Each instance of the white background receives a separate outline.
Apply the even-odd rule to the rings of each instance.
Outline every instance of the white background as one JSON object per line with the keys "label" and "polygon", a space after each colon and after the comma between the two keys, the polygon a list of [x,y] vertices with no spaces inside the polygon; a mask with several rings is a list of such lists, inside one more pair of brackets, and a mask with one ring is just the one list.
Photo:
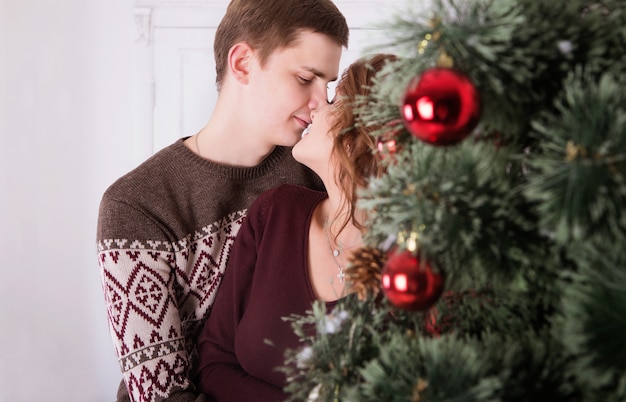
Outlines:
{"label": "white background", "polygon": [[[146,61],[146,49],[138,45],[134,11],[137,4],[130,0],[0,0],[0,402],[42,401],[53,402],[89,402],[112,401],[121,377],[108,332],[96,258],[95,237],[98,207],[101,195],[112,182],[147,158],[155,150],[146,146],[145,128],[152,117],[146,114],[145,74],[152,68]],[[352,24],[360,18],[357,9],[368,12],[368,7],[351,7],[348,22]],[[338,0],[337,5],[342,10],[356,1]],[[393,2],[374,0],[369,2],[388,7]],[[169,5],[185,2],[154,0]]]}

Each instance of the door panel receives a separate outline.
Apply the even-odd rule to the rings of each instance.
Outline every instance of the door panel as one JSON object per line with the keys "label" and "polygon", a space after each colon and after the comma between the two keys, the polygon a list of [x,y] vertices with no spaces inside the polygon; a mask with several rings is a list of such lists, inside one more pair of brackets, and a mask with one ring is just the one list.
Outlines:
{"label": "door panel", "polygon": [[154,32],[154,62],[155,92],[153,149],[156,151],[172,143],[178,138],[195,134],[206,124],[215,104],[217,93],[215,86],[215,64],[213,58],[213,40],[216,28],[156,28]]}

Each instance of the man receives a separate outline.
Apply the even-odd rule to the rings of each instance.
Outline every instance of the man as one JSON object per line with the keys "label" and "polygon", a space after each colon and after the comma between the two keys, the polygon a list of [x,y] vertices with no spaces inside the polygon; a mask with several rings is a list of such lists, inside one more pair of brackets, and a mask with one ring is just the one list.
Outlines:
{"label": "man", "polygon": [[232,242],[251,203],[262,192],[283,183],[292,183],[320,189],[321,183],[312,172],[293,160],[290,149],[310,122],[310,113],[326,101],[328,82],[336,80],[342,48],[348,45],[348,28],[344,17],[330,0],[232,0],[217,30],[214,45],[217,76],[218,100],[207,125],[197,134],[180,140],[162,150],[114,183],[105,193],[101,202],[97,234],[99,262],[111,334],[124,378],[118,393],[118,401],[206,401],[205,397],[197,391],[192,377],[197,361],[195,338],[211,308],[222,277]]}

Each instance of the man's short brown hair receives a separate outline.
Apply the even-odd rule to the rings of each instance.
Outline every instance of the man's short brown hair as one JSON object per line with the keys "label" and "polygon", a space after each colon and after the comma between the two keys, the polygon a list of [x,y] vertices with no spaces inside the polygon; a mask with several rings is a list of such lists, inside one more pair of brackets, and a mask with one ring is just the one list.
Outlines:
{"label": "man's short brown hair", "polygon": [[232,0],[229,5],[225,14],[216,31],[214,43],[214,54],[216,66],[216,83],[219,91],[227,66],[228,52],[233,45],[239,42],[246,42],[258,53],[261,64],[265,63],[274,50],[289,46],[301,31],[306,30],[325,34],[342,46],[347,47],[349,34],[349,29],[344,16],[331,0]]}

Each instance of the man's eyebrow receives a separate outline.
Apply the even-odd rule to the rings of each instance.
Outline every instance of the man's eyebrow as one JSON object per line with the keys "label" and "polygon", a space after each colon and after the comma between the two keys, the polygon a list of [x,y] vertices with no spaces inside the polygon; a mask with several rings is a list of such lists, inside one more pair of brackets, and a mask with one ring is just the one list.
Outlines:
{"label": "man's eyebrow", "polygon": [[[302,67],[306,70],[312,73],[316,76],[323,79],[327,79],[327,75],[322,72],[314,68],[310,67]],[[339,78],[336,76],[327,80],[330,82],[335,81]]]}

